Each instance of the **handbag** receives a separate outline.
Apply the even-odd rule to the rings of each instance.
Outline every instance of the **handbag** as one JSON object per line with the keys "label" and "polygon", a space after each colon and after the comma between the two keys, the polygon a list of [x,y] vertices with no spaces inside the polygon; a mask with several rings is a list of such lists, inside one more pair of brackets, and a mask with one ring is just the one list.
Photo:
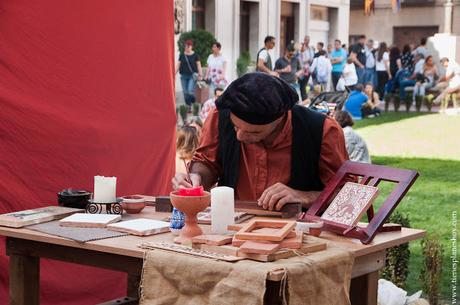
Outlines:
{"label": "handbag", "polygon": [[186,54],[184,54],[184,56],[186,60],[189,70],[190,71],[194,73],[192,74],[192,78],[195,83],[196,82],[198,81],[199,75],[197,72],[193,72],[194,71],[193,70]]}

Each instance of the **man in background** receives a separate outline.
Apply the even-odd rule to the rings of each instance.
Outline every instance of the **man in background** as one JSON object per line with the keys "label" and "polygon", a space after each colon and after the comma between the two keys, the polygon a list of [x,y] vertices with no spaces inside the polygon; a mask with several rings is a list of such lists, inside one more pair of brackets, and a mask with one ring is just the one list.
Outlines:
{"label": "man in background", "polygon": [[279,75],[280,78],[285,81],[296,91],[300,98],[301,94],[300,89],[298,82],[298,79],[303,73],[300,61],[295,55],[295,50],[293,45],[289,44],[285,49],[283,56],[278,59],[275,63],[275,70]]}
{"label": "man in background", "polygon": [[376,85],[376,62],[375,58],[374,41],[371,39],[369,39],[366,44],[365,51],[366,55],[365,74],[364,79],[364,83],[369,83],[373,84],[374,88]]}
{"label": "man in background", "polygon": [[364,78],[366,63],[366,54],[365,45],[366,37],[365,35],[361,35],[360,37],[359,35],[358,43],[352,46],[351,49],[350,56],[352,60],[355,65],[358,78],[358,83],[363,84],[364,82]]}
{"label": "man in background", "polygon": [[309,45],[310,41],[310,37],[305,35],[304,40],[301,48],[300,57],[301,62],[303,69],[303,75],[299,79],[299,83],[301,95],[301,100],[306,100],[308,97],[306,88],[310,79],[311,73],[310,67],[313,61],[315,54],[314,47]]}
{"label": "man in background", "polygon": [[272,61],[271,57],[269,53],[269,50],[273,49],[275,45],[275,37],[271,36],[267,36],[264,40],[264,47],[257,52],[256,64],[257,62],[256,71],[261,72],[263,72],[274,76],[278,76],[278,72],[277,74],[273,69]]}
{"label": "man in background", "polygon": [[333,89],[335,92],[337,84],[342,75],[344,67],[346,63],[347,58],[347,54],[345,50],[343,49],[341,45],[341,41],[337,38],[334,43],[334,48],[330,55],[331,59],[332,67],[332,77]]}

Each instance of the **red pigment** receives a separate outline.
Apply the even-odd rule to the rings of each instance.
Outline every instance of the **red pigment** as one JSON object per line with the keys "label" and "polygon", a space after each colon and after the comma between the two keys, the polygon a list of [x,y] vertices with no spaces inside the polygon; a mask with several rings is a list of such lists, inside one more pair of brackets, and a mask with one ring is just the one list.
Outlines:
{"label": "red pigment", "polygon": [[204,191],[203,186],[199,186],[197,187],[187,188],[181,187],[179,190],[179,195],[182,196],[202,196],[204,195]]}

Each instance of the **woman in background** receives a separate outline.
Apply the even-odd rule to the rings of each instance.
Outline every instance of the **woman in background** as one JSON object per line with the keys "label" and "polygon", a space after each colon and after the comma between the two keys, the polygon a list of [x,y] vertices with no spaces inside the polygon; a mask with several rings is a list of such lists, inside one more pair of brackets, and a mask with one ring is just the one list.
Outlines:
{"label": "woman in background", "polygon": [[385,91],[385,87],[388,81],[388,80],[392,78],[392,74],[390,70],[390,57],[387,46],[385,42],[381,42],[378,49],[376,59],[377,83],[377,90],[376,90],[380,97],[384,97]]}
{"label": "woman in background", "polygon": [[374,91],[374,88],[372,83],[367,83],[364,89],[364,93],[368,96],[368,100],[366,104],[363,105],[362,112],[363,117],[368,117],[379,116],[381,112],[381,111],[378,107],[380,103],[379,95],[378,93]]}
{"label": "woman in background", "polygon": [[417,95],[424,97],[427,89],[433,87],[438,76],[437,68],[434,64],[433,58],[430,54],[425,60],[422,73],[417,74],[416,77],[417,82],[416,83],[413,90],[413,101],[415,101]]}
{"label": "woman in background", "polygon": [[400,68],[401,70],[402,65],[401,60],[401,53],[399,48],[395,46],[390,49],[389,57],[390,61],[390,72],[392,76],[393,79]]}
{"label": "woman in background", "polygon": [[346,111],[337,111],[334,116],[336,120],[343,129],[345,140],[346,147],[349,157],[351,161],[366,163],[371,163],[371,161],[367,146],[363,138],[352,129],[354,122],[350,114]]}

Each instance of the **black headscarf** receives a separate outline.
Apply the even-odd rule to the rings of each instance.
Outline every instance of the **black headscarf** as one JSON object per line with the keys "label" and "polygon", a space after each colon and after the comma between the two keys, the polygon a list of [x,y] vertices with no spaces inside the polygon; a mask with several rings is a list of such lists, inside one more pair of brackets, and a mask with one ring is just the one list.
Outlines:
{"label": "black headscarf", "polygon": [[246,74],[233,82],[229,86],[215,103],[218,110],[226,109],[242,120],[250,124],[259,125],[269,124],[279,118],[289,110],[298,102],[298,96],[295,90],[289,84],[277,77],[272,76],[265,73],[257,72]]}

